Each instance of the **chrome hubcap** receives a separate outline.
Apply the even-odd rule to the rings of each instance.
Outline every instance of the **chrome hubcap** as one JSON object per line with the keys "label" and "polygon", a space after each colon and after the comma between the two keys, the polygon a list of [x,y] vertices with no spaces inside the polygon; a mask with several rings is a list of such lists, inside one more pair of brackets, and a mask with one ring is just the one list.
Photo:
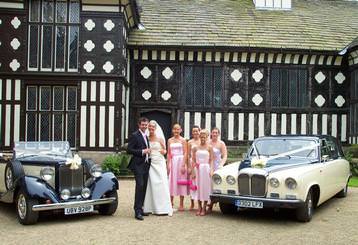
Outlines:
{"label": "chrome hubcap", "polygon": [[13,185],[13,177],[11,168],[7,168],[6,173],[6,185],[7,189],[10,189]]}
{"label": "chrome hubcap", "polygon": [[20,194],[18,201],[17,207],[18,211],[18,213],[21,219],[24,219],[26,216],[26,200],[24,195],[22,194]]}

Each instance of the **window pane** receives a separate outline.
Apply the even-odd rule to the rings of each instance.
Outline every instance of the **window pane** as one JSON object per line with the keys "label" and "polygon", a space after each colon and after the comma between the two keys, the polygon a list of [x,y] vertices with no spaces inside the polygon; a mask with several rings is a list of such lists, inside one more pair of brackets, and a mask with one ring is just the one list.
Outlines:
{"label": "window pane", "polygon": [[52,68],[52,26],[43,26],[42,39],[42,68],[48,69]]}
{"label": "window pane", "polygon": [[37,87],[31,86],[30,85],[27,89],[27,110],[36,110],[37,108]]}
{"label": "window pane", "polygon": [[287,107],[288,105],[288,97],[289,93],[288,80],[288,70],[284,69],[281,69],[281,88],[281,101],[280,105],[284,107]]}
{"label": "window pane", "polygon": [[53,140],[56,141],[62,141],[63,139],[63,114],[56,113],[53,117]]}
{"label": "window pane", "polygon": [[69,14],[70,23],[79,23],[79,19],[80,5],[78,1],[71,1],[70,4],[70,16]]}
{"label": "window pane", "polygon": [[34,0],[30,1],[30,21],[37,22],[39,22],[40,12],[40,1],[38,0]]}
{"label": "window pane", "polygon": [[36,139],[36,114],[34,113],[27,113],[26,117],[27,117],[26,134],[26,140],[29,141],[35,141]]}
{"label": "window pane", "polygon": [[354,71],[354,75],[353,76],[355,80],[354,82],[355,84],[355,99],[358,99],[358,71]]}
{"label": "window pane", "polygon": [[272,69],[271,78],[271,104],[273,107],[277,107],[281,104],[279,104],[280,84],[280,70],[278,69]]}
{"label": "window pane", "polygon": [[42,21],[45,22],[49,23],[53,22],[54,7],[53,0],[43,0],[42,5]]}
{"label": "window pane", "polygon": [[67,94],[68,92],[67,99],[67,110],[72,111],[76,111],[77,109],[77,88],[75,87],[68,87],[68,89]]}
{"label": "window pane", "polygon": [[199,106],[204,104],[204,94],[203,90],[204,86],[203,69],[203,67],[194,67],[194,105],[198,105]]}
{"label": "window pane", "polygon": [[185,98],[185,104],[188,105],[192,105],[193,103],[193,66],[185,66],[184,71],[184,82],[185,90],[184,94]]}
{"label": "window pane", "polygon": [[78,38],[79,28],[77,27],[73,27],[72,25],[69,30],[69,42],[68,46],[69,58],[69,69],[77,69],[78,43]]}
{"label": "window pane", "polygon": [[211,106],[212,102],[212,95],[213,97],[212,91],[212,87],[213,79],[212,75],[213,71],[212,67],[205,67],[204,72],[204,81],[205,87],[203,87],[204,91],[203,91],[205,98],[205,106]]}
{"label": "window pane", "polygon": [[64,87],[60,87],[56,86],[53,90],[53,110],[56,111],[60,111],[64,110]]}
{"label": "window pane", "polygon": [[296,107],[298,106],[297,99],[298,88],[298,84],[297,77],[298,79],[298,74],[297,70],[290,70],[289,73],[289,106],[292,107]]}
{"label": "window pane", "polygon": [[39,45],[38,38],[38,30],[39,30],[38,26],[30,25],[29,30],[29,39],[30,43],[29,44],[29,68],[38,68],[38,43]]}
{"label": "window pane", "polygon": [[221,67],[217,67],[215,68],[214,69],[214,106],[217,107],[221,107],[222,103],[222,96],[223,86],[222,79],[223,81],[222,73],[222,69]]}
{"label": "window pane", "polygon": [[40,116],[40,140],[43,141],[49,141],[50,139],[50,117],[48,113],[41,113]]}
{"label": "window pane", "polygon": [[308,104],[307,84],[307,74],[306,70],[299,70],[298,74],[299,94],[299,102],[298,106],[301,107],[306,107]]}
{"label": "window pane", "polygon": [[65,70],[65,44],[66,28],[64,27],[56,27],[56,68],[57,69]]}
{"label": "window pane", "polygon": [[50,106],[51,102],[50,100],[51,92],[51,88],[49,87],[40,87],[40,96],[41,103],[40,110],[42,111],[46,111],[50,110]]}
{"label": "window pane", "polygon": [[67,0],[58,0],[56,4],[56,22],[59,23],[66,23],[67,21]]}
{"label": "window pane", "polygon": [[76,126],[77,124],[76,113],[68,113],[67,116],[67,138],[66,138],[69,142],[71,147],[75,147],[76,146],[75,142],[76,136]]}

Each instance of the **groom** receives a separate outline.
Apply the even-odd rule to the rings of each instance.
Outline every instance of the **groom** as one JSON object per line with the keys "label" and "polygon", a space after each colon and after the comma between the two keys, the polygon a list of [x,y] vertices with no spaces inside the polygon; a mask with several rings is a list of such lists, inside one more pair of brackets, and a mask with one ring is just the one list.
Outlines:
{"label": "groom", "polygon": [[143,205],[146,191],[149,172],[150,164],[150,153],[149,142],[148,138],[145,133],[146,129],[147,129],[149,120],[145,117],[141,117],[138,121],[138,130],[133,133],[130,137],[128,141],[128,145],[127,152],[133,155],[129,163],[128,168],[134,173],[135,177],[136,184],[135,191],[135,201],[134,205],[135,217],[138,220],[144,220],[143,215],[145,215],[143,212]]}

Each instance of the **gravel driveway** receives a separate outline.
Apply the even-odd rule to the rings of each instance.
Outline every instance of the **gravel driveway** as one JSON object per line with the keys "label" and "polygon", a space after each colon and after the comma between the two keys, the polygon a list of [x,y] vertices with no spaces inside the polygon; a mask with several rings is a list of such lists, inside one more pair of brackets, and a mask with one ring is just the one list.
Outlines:
{"label": "gravel driveway", "polygon": [[233,216],[223,216],[216,206],[213,213],[204,217],[196,217],[193,211],[175,212],[173,217],[161,216],[148,216],[142,222],[134,219],[132,209],[134,194],[134,180],[120,180],[119,197],[120,201],[118,209],[114,216],[106,217],[95,214],[75,216],[53,215],[42,215],[38,224],[31,226],[21,226],[16,219],[14,205],[0,204],[0,244],[67,244],[71,243],[84,244],[173,244],[181,245],[194,244],[286,244],[358,244],[358,188],[350,188],[348,197],[343,199],[333,198],[317,209],[310,223],[297,223],[293,214],[287,211],[276,212],[269,210],[248,210],[240,212]]}

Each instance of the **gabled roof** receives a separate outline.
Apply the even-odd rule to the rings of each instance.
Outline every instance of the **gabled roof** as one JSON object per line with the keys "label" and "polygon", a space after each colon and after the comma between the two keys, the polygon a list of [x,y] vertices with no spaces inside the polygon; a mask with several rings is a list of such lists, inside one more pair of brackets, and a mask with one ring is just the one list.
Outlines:
{"label": "gabled roof", "polygon": [[136,46],[171,46],[210,47],[214,46],[225,47],[249,47],[310,50],[340,51],[358,36],[358,1],[332,0],[292,0],[292,10],[256,10],[251,0],[137,0],[142,9],[141,20],[146,30],[134,30],[129,36],[129,45]]}

